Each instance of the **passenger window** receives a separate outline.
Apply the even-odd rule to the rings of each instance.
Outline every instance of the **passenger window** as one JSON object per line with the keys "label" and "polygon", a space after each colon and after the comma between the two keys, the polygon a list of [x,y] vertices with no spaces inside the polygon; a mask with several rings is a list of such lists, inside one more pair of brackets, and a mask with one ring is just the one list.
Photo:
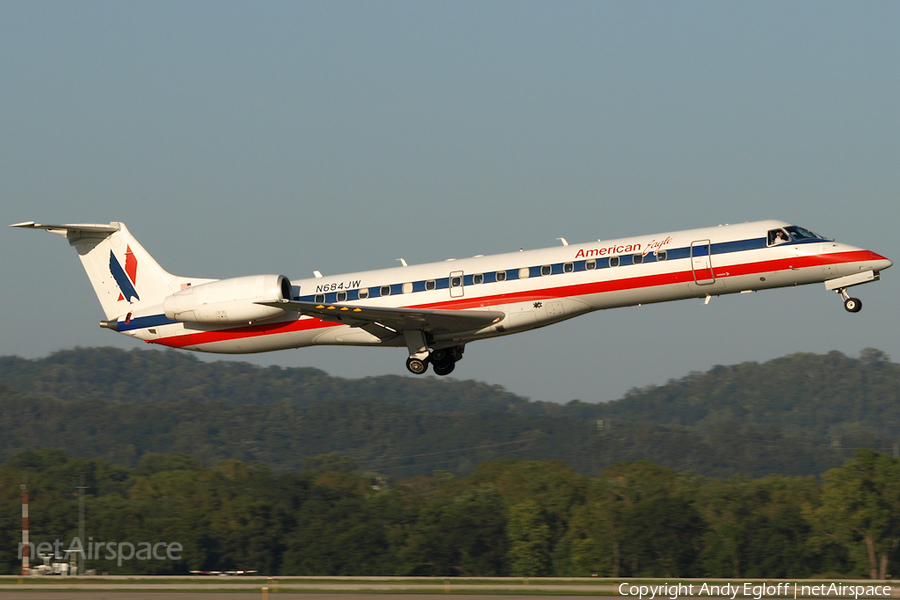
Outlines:
{"label": "passenger window", "polygon": [[564,263],[563,267],[563,271],[566,273],[570,273],[574,271],[574,264],[572,263]]}
{"label": "passenger window", "polygon": [[436,281],[434,280],[427,280],[425,283],[425,287],[426,291],[436,290]]}
{"label": "passenger window", "polygon": [[347,299],[347,292],[343,291],[337,293],[337,297],[336,298],[337,302],[345,302]]}
{"label": "passenger window", "polygon": [[667,258],[667,254],[665,250],[659,250],[655,253],[657,261],[665,261]]}
{"label": "passenger window", "polygon": [[391,293],[391,287],[389,286],[382,286],[380,292],[382,297],[383,296],[389,296]]}
{"label": "passenger window", "polygon": [[619,264],[620,260],[618,256],[614,257],[609,258],[609,266],[611,267],[615,267],[619,266]]}
{"label": "passenger window", "polygon": [[496,281],[500,282],[506,280],[506,272],[504,271],[498,271],[496,274]]}
{"label": "passenger window", "polygon": [[596,261],[592,259],[593,260],[590,260],[586,261],[585,266],[586,270],[595,270],[596,268]]}
{"label": "passenger window", "polygon": [[473,284],[482,284],[484,280],[484,278],[483,274],[479,273],[480,274],[475,274],[473,277]]}
{"label": "passenger window", "polygon": [[402,293],[405,294],[412,293],[413,289],[413,285],[410,281],[406,283],[402,284]]}
{"label": "passenger window", "polygon": [[450,283],[451,287],[460,287],[462,283],[462,279],[458,276],[455,276],[450,279]]}
{"label": "passenger window", "polygon": [[524,267],[519,269],[519,279],[526,279],[530,277],[530,269],[526,267]]}
{"label": "passenger window", "polygon": [[359,299],[367,299],[369,295],[369,291],[366,287],[366,289],[360,289],[358,293],[359,295],[358,294]]}
{"label": "passenger window", "polygon": [[543,265],[541,268],[541,274],[542,276],[546,276],[551,274],[552,269],[550,265]]}
{"label": "passenger window", "polygon": [[643,255],[641,254],[636,254],[634,255],[633,256],[633,264],[641,264],[643,261]]}
{"label": "passenger window", "polygon": [[322,294],[318,294],[320,295],[316,295],[314,300],[315,302],[320,304],[325,302],[325,296]]}

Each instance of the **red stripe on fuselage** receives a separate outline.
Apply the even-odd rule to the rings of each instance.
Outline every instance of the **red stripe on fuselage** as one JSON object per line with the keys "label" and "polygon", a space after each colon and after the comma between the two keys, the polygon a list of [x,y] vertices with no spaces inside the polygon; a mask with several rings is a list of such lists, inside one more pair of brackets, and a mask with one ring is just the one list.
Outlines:
{"label": "red stripe on fuselage", "polygon": [[229,329],[193,333],[173,336],[156,340],[149,340],[150,342],[176,348],[181,348],[219,342],[269,335],[281,334],[314,329],[338,326],[342,323],[327,322],[314,318],[290,321],[274,322],[270,324],[262,324]]}
{"label": "red stripe on fuselage", "polygon": [[[450,300],[431,304],[414,306],[410,308],[450,309],[461,309],[478,308],[554,298],[569,297],[695,282],[692,269],[678,272],[618,279],[535,290],[494,295],[486,297]],[[766,273],[834,264],[842,264],[872,260],[885,260],[882,256],[866,250],[819,255],[797,256],[783,259],[719,266],[713,265],[716,279],[727,279],[731,277]],[[614,267],[627,269],[628,267]]]}
{"label": "red stripe on fuselage", "polygon": [[[441,302],[410,306],[406,308],[448,309],[459,310],[488,307],[521,302],[590,295],[609,292],[642,289],[694,282],[694,274],[692,270],[617,279],[472,298],[453,299]],[[313,318],[290,321],[179,335],[149,341],[162,345],[180,348],[267,335],[281,334],[344,325]],[[877,260],[884,260],[883,256],[867,250],[860,250],[837,253],[797,256],[781,259],[719,266],[713,265],[716,279],[727,279],[731,277],[767,273],[820,266]],[[629,267],[613,267],[625,269]]]}

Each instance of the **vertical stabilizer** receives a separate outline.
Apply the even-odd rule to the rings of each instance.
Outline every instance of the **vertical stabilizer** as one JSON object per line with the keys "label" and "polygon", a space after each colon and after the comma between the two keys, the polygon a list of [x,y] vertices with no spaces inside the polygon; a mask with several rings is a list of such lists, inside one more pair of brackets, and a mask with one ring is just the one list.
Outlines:
{"label": "vertical stabilizer", "polygon": [[166,272],[137,241],[122,223],[113,222],[108,225],[92,224],[45,225],[31,222],[11,225],[15,227],[45,230],[65,237],[76,250],[101,304],[107,319],[113,319],[139,308],[160,304],[165,297],[179,290],[181,279]]}

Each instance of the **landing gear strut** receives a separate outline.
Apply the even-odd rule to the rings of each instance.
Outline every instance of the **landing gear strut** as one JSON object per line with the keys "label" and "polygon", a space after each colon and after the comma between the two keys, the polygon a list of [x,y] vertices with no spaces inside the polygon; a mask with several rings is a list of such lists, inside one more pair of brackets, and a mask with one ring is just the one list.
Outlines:
{"label": "landing gear strut", "polygon": [[409,357],[406,363],[407,369],[412,373],[418,375],[425,373],[430,359],[428,345],[423,331],[419,330],[404,330],[403,333],[409,353]]}
{"label": "landing gear strut", "polygon": [[846,288],[841,288],[836,291],[842,296],[844,302],[844,306],[847,311],[853,313],[859,312],[862,307],[862,303],[859,299],[850,297],[849,293],[848,293]]}

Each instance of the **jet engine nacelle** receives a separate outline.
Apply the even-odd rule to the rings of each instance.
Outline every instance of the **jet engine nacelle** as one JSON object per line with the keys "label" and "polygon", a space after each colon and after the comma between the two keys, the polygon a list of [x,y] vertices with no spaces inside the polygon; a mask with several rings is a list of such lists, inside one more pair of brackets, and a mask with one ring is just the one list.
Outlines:
{"label": "jet engine nacelle", "polygon": [[163,308],[166,318],[183,322],[206,323],[223,323],[255,321],[274,317],[284,313],[280,309],[256,304],[256,302],[274,302],[292,298],[291,283],[284,275],[257,275],[220,280],[186,288],[166,297],[163,302]]}

